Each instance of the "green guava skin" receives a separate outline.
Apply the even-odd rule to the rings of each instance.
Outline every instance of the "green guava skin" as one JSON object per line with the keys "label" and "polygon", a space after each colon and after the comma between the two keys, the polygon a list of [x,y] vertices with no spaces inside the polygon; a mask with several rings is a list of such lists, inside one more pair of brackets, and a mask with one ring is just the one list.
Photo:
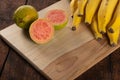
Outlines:
{"label": "green guava skin", "polygon": [[[55,9],[48,11],[48,12],[46,16],[46,19],[52,23],[54,27],[55,30],[59,30],[64,28],[64,26],[65,28],[68,22],[68,18],[67,14],[64,10],[60,9]],[[63,20],[59,22],[56,21],[55,23],[56,18],[55,20],[54,18],[56,17],[63,18]],[[60,17],[60,15],[64,16],[65,17]],[[53,18],[52,19],[52,17],[53,17]],[[59,19],[58,18],[58,20],[59,20]]]}
{"label": "green guava skin", "polygon": [[32,22],[34,22],[37,18],[38,20],[38,14],[35,8],[29,5],[23,5],[18,8],[17,9],[14,13],[13,16],[13,20],[15,21],[16,25],[23,29],[29,29],[30,26]]}
{"label": "green guava skin", "polygon": [[55,30],[59,30],[62,29],[67,25],[68,21],[67,19],[63,24],[55,25],[54,26]]}

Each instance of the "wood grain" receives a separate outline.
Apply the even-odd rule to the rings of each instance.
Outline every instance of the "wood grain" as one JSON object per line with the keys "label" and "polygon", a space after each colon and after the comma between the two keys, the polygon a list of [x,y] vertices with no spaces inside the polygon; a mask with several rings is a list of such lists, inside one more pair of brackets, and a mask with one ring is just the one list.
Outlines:
{"label": "wood grain", "polygon": [[100,42],[100,43],[95,40],[93,40],[76,49],[60,57],[56,60],[50,64],[49,63],[48,67],[46,67],[44,71],[51,77],[55,80],[72,80],[76,77],[77,77],[84,72],[90,68],[98,62],[107,56],[113,51],[117,49],[120,46],[114,47],[113,48],[109,46],[106,40],[106,39]]}
{"label": "wood grain", "polygon": [[[10,51],[10,53],[8,57],[10,59],[8,59],[6,64],[7,64],[3,72],[3,74],[1,80],[5,80],[12,79],[19,80],[18,78],[22,77],[22,80],[29,80],[27,79],[31,80],[33,79],[37,80],[41,79],[39,80],[47,80],[44,78],[38,78],[38,76],[42,75],[40,74],[35,72],[34,74],[34,69],[30,67],[30,65],[27,66],[26,64],[28,63],[26,62],[20,57],[19,58],[18,60],[18,56],[20,55],[15,55],[18,54],[13,51]],[[95,66],[87,72],[78,78],[77,80],[90,80],[88,79],[95,80],[118,80],[120,79],[119,76],[119,51],[120,49],[119,49],[115,52],[114,53],[116,54],[113,54],[110,60],[113,60],[112,61],[111,65],[113,65],[112,67],[112,71],[111,69],[112,72],[110,72],[110,69],[107,68],[111,68],[110,64],[108,63],[111,62],[111,61],[109,61],[109,57],[108,57],[104,60]],[[23,64],[21,65],[25,67],[24,68],[26,67],[27,71],[26,69],[26,73],[22,73],[24,72],[21,73],[21,69],[22,71],[23,67],[21,68],[15,68],[15,71],[12,67],[11,69],[11,63],[13,66],[17,65],[19,67],[19,64]],[[36,7],[37,2],[36,4],[35,1],[33,2],[32,0],[28,0],[30,1],[29,3],[33,5],[32,2],[33,4],[34,2]],[[2,26],[5,27],[4,25],[9,25],[9,22],[11,22],[11,20],[9,20]],[[1,46],[1,50],[0,51],[3,50],[1,51],[6,51],[6,49],[7,48],[2,48],[5,46]],[[0,43],[6,46],[6,43],[5,45],[3,41]],[[1,57],[0,57],[1,61],[0,59],[0,63],[3,58]],[[12,59],[14,59],[16,60],[12,62]],[[29,76],[27,72],[31,73]],[[22,74],[25,74],[25,76],[22,76]],[[35,76],[36,74],[36,78],[32,78]],[[0,22],[0,24],[4,24],[2,23]],[[34,75],[33,77],[30,75]],[[47,0],[42,1],[44,2]],[[36,1],[40,2],[38,0]],[[52,2],[54,0],[50,1]],[[7,66],[8,64],[9,66],[9,67]],[[39,5],[38,8],[39,10]],[[112,78],[111,76],[112,73]],[[17,1],[16,3],[18,3]],[[6,21],[5,19],[4,21]],[[8,52],[4,52],[6,53]],[[113,67],[114,66],[114,69]],[[13,71],[15,72],[12,72]]]}
{"label": "wood grain", "polygon": [[120,72],[120,48],[113,53],[115,54],[111,54],[111,70],[112,74],[110,75],[112,75],[112,79],[115,80],[120,80],[120,76],[119,78]]}
{"label": "wood grain", "polygon": [[0,76],[2,74],[2,70],[4,67],[5,62],[9,49],[7,45],[0,39],[0,56],[2,56],[0,59]]}
{"label": "wood grain", "polygon": [[112,58],[108,57],[104,59],[98,63],[96,63],[98,64],[94,66],[90,69],[74,80],[90,80],[88,79],[93,80],[113,80],[111,74],[111,64],[110,66],[111,61],[110,63],[111,59]]}

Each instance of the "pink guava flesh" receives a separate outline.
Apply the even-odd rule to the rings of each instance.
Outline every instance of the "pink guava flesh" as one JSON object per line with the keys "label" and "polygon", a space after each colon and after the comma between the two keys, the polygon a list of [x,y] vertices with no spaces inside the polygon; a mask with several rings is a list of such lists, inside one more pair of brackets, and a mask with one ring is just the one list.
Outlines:
{"label": "pink guava flesh", "polygon": [[65,11],[60,9],[53,9],[55,10],[50,10],[47,14],[46,16],[47,20],[51,22],[54,26],[55,29],[57,30],[62,28],[66,26],[68,19]]}
{"label": "pink guava flesh", "polygon": [[43,44],[46,43],[52,39],[54,33],[54,29],[51,23],[50,24],[47,20],[41,19],[39,19],[37,20],[31,24],[29,31],[31,39],[35,42],[39,44]]}
{"label": "pink guava flesh", "polygon": [[65,22],[66,16],[66,15],[64,11],[63,10],[59,10],[55,9],[57,10],[52,10],[49,12],[47,16],[48,20],[52,22],[52,23],[59,24],[63,23],[64,20]]}

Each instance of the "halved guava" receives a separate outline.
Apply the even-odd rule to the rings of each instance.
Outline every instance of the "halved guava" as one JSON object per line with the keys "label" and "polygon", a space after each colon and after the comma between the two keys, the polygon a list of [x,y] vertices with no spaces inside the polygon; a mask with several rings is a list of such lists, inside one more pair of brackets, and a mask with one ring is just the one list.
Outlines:
{"label": "halved guava", "polygon": [[52,24],[48,21],[44,19],[38,19],[32,23],[30,27],[29,32],[31,38],[35,43],[39,44],[43,44],[48,42],[53,38],[54,32],[54,28]]}
{"label": "halved guava", "polygon": [[63,28],[67,25],[68,19],[68,17],[65,11],[60,9],[56,9],[48,11],[47,16],[46,14],[46,19],[52,23],[53,23],[55,30],[58,30]]}

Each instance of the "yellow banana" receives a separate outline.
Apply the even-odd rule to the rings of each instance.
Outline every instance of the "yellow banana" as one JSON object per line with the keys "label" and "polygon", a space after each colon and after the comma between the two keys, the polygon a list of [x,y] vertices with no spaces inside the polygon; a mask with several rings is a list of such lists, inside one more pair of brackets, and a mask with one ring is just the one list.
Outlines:
{"label": "yellow banana", "polygon": [[76,10],[78,6],[77,3],[78,5],[78,0],[71,0],[70,4],[70,8],[72,13],[72,16]]}
{"label": "yellow banana", "polygon": [[91,25],[91,29],[95,37],[95,39],[100,40],[104,37],[102,35],[98,30],[98,25],[97,20],[97,16],[96,14],[93,18]]}
{"label": "yellow banana", "polygon": [[118,28],[119,30],[120,24],[120,0],[115,11],[114,15],[113,16],[113,20],[112,18],[111,22],[108,27],[108,31],[112,33],[114,33]]}
{"label": "yellow banana", "polygon": [[104,33],[106,33],[106,27],[110,21],[112,17],[112,15],[114,11],[118,1],[120,0],[102,0],[98,13],[98,24],[99,32]]}
{"label": "yellow banana", "polygon": [[81,17],[79,16],[78,15],[79,10],[77,9],[74,14],[73,17],[73,25],[72,30],[74,31],[78,28],[80,23],[81,23],[82,17],[81,15]]}
{"label": "yellow banana", "polygon": [[[114,33],[110,33],[107,29],[107,34],[109,38],[110,44],[112,46],[114,46],[118,44],[119,35],[120,31],[120,29],[117,29],[117,31],[116,29]],[[120,27],[119,26],[119,28],[120,28]]]}
{"label": "yellow banana", "polygon": [[91,24],[92,20],[93,17],[99,6],[101,2],[101,0],[88,0],[85,11],[85,23]]}
{"label": "yellow banana", "polygon": [[79,14],[77,15],[82,16],[84,15],[84,10],[88,0],[78,0],[78,4]]}

